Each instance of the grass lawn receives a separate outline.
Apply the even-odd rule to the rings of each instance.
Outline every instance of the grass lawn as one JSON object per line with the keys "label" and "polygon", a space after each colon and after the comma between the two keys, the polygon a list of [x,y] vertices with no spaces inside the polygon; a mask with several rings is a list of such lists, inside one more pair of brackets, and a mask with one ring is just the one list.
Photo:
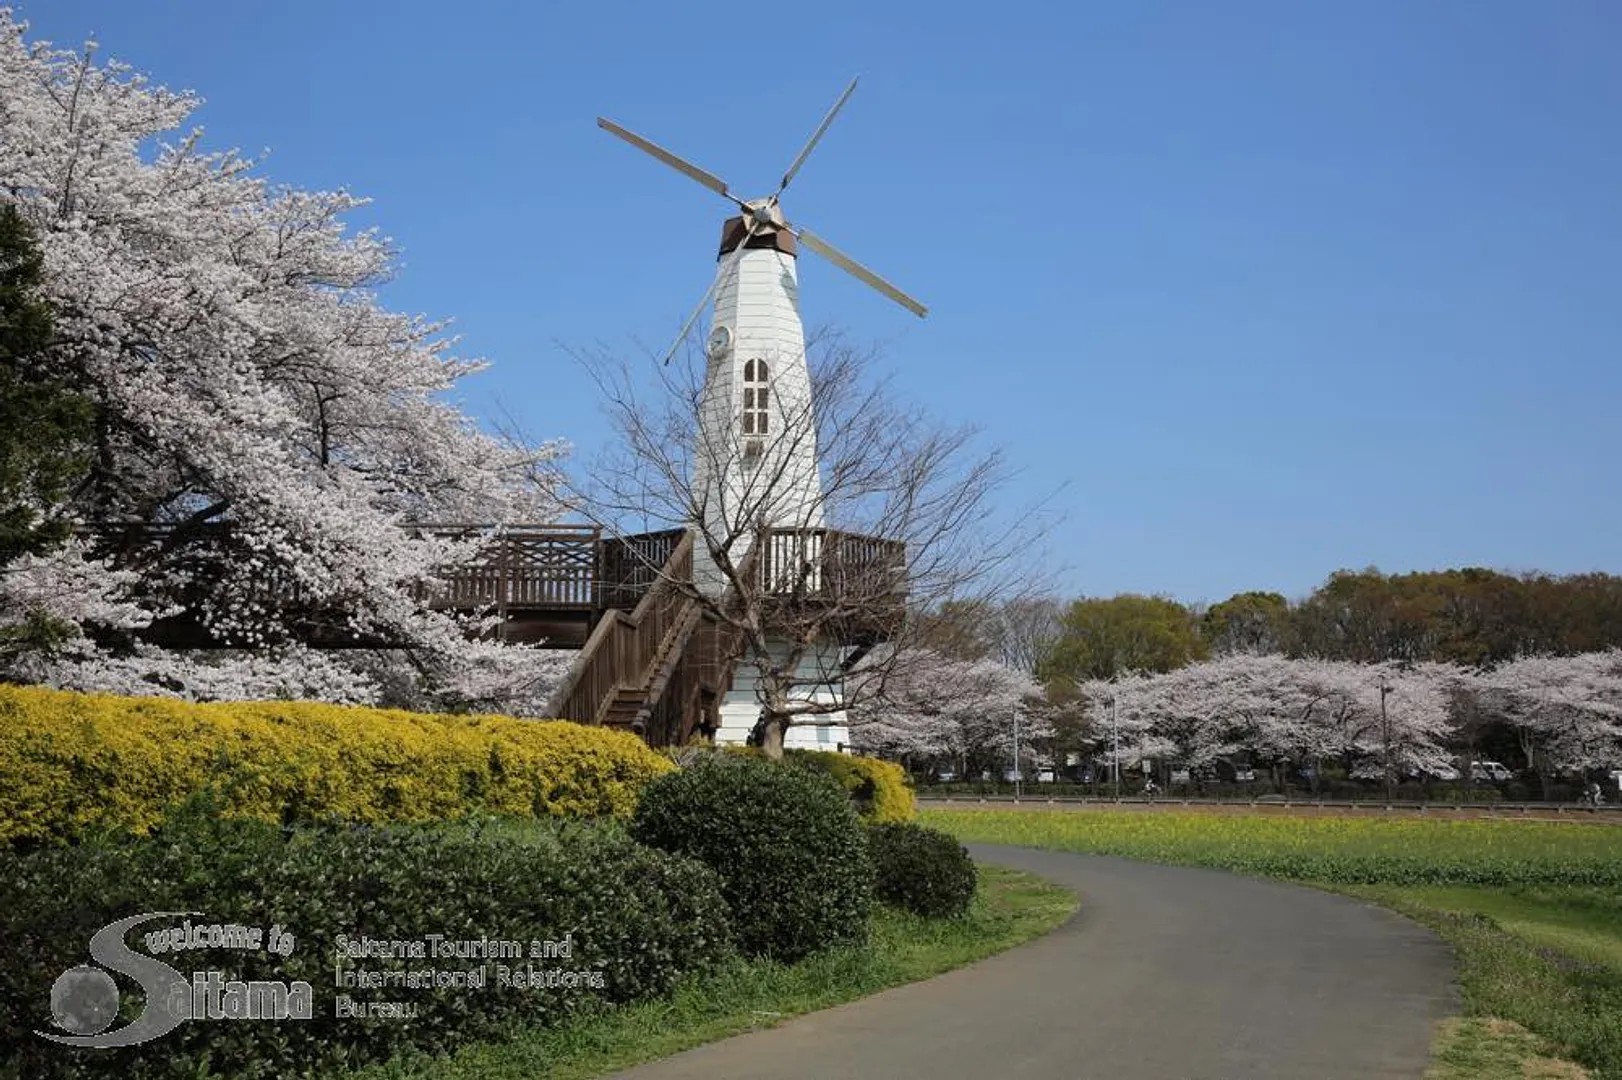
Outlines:
{"label": "grass lawn", "polygon": [[1424,1080],[1584,1080],[1592,1075],[1574,1062],[1547,1056],[1545,1041],[1513,1023],[1491,1018],[1469,1017],[1445,1021],[1433,1049],[1433,1063]]}
{"label": "grass lawn", "polygon": [[929,920],[881,907],[873,918],[871,940],[867,948],[838,950],[791,965],[741,961],[724,971],[682,987],[671,998],[585,1016],[554,1030],[526,1031],[509,1041],[474,1044],[447,1058],[398,1061],[340,1074],[346,1080],[585,1080],[728,1036],[775,1025],[788,1018],[828,1007],[956,968],[1033,938],[1063,923],[1079,907],[1075,894],[1032,875],[985,866],[980,871],[980,891],[968,916],[955,920]]}
{"label": "grass lawn", "polygon": [[1622,1079],[1622,829],[1504,821],[1456,821],[1240,816],[1203,814],[970,809],[922,811],[919,823],[950,831],[964,840],[1025,845],[1227,869],[1291,880],[1352,895],[1390,907],[1438,931],[1457,951],[1466,1015],[1439,1031],[1430,1080],[1489,1080],[1530,1077]]}
{"label": "grass lawn", "polygon": [[[1342,890],[1385,905],[1433,928],[1453,944],[1460,958],[1461,989],[1472,1017],[1499,1022],[1444,1034],[1438,1049],[1438,1080],[1495,1075],[1478,1064],[1477,1071],[1445,1072],[1446,1062],[1473,1046],[1504,1042],[1505,1020],[1542,1037],[1545,1046],[1522,1042],[1530,1058],[1569,1057],[1588,1067],[1592,1076],[1613,1080],[1622,1076],[1622,897],[1613,889],[1558,885],[1501,887],[1345,886]],[[1583,1072],[1550,1072],[1551,1076],[1582,1076]]]}

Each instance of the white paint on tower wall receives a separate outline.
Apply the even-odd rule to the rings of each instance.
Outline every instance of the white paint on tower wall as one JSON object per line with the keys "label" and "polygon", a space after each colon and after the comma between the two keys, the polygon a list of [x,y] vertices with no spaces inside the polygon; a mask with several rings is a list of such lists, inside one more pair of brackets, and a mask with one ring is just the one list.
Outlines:
{"label": "white paint on tower wall", "polygon": [[[711,350],[701,408],[695,489],[703,500],[705,533],[713,540],[747,536],[751,520],[782,528],[820,528],[825,527],[810,379],[799,310],[795,257],[766,248],[747,250],[729,272],[730,257],[723,256],[713,327],[726,329],[725,346]],[[695,554],[695,572],[707,592],[725,587],[702,544]],[[747,550],[746,542],[734,550],[734,559],[741,559]]]}
{"label": "white paint on tower wall", "polygon": [[[721,725],[715,736],[715,743],[741,745],[747,741],[761,713],[758,667],[746,661],[739,664],[731,691],[721,704]],[[831,644],[808,652],[799,665],[795,680],[802,685],[794,695],[798,700],[817,701],[834,707],[841,703],[844,690],[840,663],[848,648]],[[784,747],[850,751],[851,743],[847,714],[842,707],[826,713],[808,713],[787,730]],[[772,653],[781,663],[786,654],[786,645],[773,643]]]}

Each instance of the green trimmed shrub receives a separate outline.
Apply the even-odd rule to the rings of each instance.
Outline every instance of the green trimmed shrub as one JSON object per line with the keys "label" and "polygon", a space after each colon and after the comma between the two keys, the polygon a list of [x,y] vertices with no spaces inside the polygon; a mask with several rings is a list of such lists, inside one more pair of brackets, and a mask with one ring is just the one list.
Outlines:
{"label": "green trimmed shrub", "polygon": [[[911,821],[916,815],[916,798],[906,773],[898,764],[875,758],[839,752],[803,749],[789,749],[784,752],[784,763],[828,774],[845,789],[863,820],[870,823]],[[707,751],[688,748],[670,755],[677,762],[699,760],[718,752],[766,760],[761,748],[730,745]]]}
{"label": "green trimmed shrub", "polygon": [[908,823],[874,825],[869,827],[869,840],[875,871],[875,893],[879,900],[921,915],[933,917],[956,917],[967,912],[977,889],[977,870],[966,849],[952,836],[944,832]]}
{"label": "green trimmed shrub", "polygon": [[646,845],[698,858],[719,873],[739,946],[747,954],[791,962],[828,947],[865,942],[872,897],[873,870],[861,821],[842,789],[827,776],[742,755],[716,754],[656,780],[646,788],[631,821],[631,834]]}
{"label": "green trimmed shrub", "polygon": [[[118,1077],[122,1080],[206,1075],[251,1079],[325,1074],[407,1053],[443,1053],[471,1040],[502,1037],[521,1027],[549,1026],[578,1011],[660,996],[686,975],[708,969],[734,955],[718,877],[700,863],[635,844],[621,825],[558,821],[366,826],[290,830],[254,820],[217,818],[199,810],[172,816],[149,838],[0,854],[0,937],[7,954],[0,981],[0,1078]],[[110,1051],[60,1047],[32,1033],[52,1030],[51,986],[64,971],[87,962],[91,934],[122,916],[162,911],[201,912],[192,924],[279,925],[295,937],[291,955],[223,948],[156,956],[182,972],[221,970],[231,979],[309,982],[314,992],[311,1019],[186,1023],[148,1043]],[[419,942],[436,933],[448,941],[509,940],[524,946],[516,958],[340,958],[337,936]],[[484,987],[347,988],[335,985],[338,964],[376,972],[484,970]],[[396,1001],[418,1006],[411,1019],[336,1016],[340,994],[359,1002]],[[512,983],[530,968],[565,972],[561,986],[524,987]],[[113,1028],[134,1018],[145,1001],[137,986],[122,980],[123,1010]],[[173,917],[131,930],[126,943],[147,953],[142,934],[182,924]],[[570,956],[531,956],[530,941],[569,941]]]}

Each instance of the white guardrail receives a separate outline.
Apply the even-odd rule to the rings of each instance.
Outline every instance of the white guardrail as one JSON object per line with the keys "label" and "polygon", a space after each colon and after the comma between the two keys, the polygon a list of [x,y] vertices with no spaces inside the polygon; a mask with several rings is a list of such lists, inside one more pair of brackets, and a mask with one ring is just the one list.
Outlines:
{"label": "white guardrail", "polygon": [[932,795],[918,794],[917,803],[922,807],[970,803],[1008,803],[1054,805],[1115,805],[1205,806],[1212,805],[1340,808],[1363,809],[1374,811],[1391,810],[1451,811],[1460,810],[1521,813],[1538,812],[1601,814],[1622,812],[1622,804],[1604,803],[1597,808],[1581,802],[1500,802],[1464,803],[1406,800],[1345,800],[1289,798],[1282,796],[1236,797],[1232,798],[1162,797],[1147,798],[1140,796],[1104,797],[1028,794],[1017,797],[1011,794],[990,794]]}

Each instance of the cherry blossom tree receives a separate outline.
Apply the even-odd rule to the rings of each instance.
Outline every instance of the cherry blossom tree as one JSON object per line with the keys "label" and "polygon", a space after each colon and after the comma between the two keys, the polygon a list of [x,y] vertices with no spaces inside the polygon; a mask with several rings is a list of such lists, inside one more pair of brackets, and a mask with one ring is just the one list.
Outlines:
{"label": "cherry blossom tree", "polygon": [[871,665],[857,665],[849,684],[853,692],[849,715],[853,742],[860,752],[905,759],[950,760],[965,772],[970,757],[994,757],[1011,763],[1014,717],[1020,715],[1021,760],[1034,756],[1044,740],[1052,737],[1052,725],[1042,707],[1042,689],[1029,674],[990,659],[958,659],[928,648],[885,646],[875,652],[900,652],[900,656],[875,655]]}
{"label": "cherry blossom tree", "polygon": [[[1338,762],[1351,777],[1374,781],[1442,772],[1468,740],[1462,725],[1478,721],[1461,715],[1455,703],[1465,694],[1478,701],[1483,712],[1502,716],[1520,737],[1528,768],[1536,768],[1547,783],[1558,770],[1594,770],[1622,764],[1622,649],[1560,657],[1527,656],[1483,672],[1439,662],[1362,663],[1237,653],[1160,674],[1137,672],[1079,682],[1074,688],[1095,753],[1108,765],[1118,757],[1123,770],[1150,760],[1197,770],[1240,757],[1273,768],[1275,783],[1283,783],[1285,771],[1312,764],[1315,786],[1326,762]],[[973,683],[985,662],[952,661],[938,657],[920,668],[886,707],[860,714],[876,745],[913,738],[913,752],[940,754],[946,746],[993,748],[1007,757],[1011,726],[987,721],[1005,710],[1007,702]],[[987,708],[963,709],[963,701],[1000,703]]]}
{"label": "cherry blossom tree", "polygon": [[1515,730],[1528,769],[1536,769],[1546,786],[1555,770],[1582,770],[1614,766],[1622,761],[1622,649],[1613,649],[1570,656],[1524,656],[1504,663],[1475,678],[1475,686],[1489,707],[1498,709]]}
{"label": "cherry blossom tree", "polygon": [[1452,734],[1449,706],[1450,688],[1463,674],[1455,666],[1431,662],[1407,663],[1389,662],[1369,665],[1341,664],[1340,681],[1344,691],[1355,703],[1355,712],[1365,718],[1364,768],[1352,770],[1354,776],[1375,772],[1391,783],[1404,774],[1431,773],[1450,763],[1447,746]]}
{"label": "cherry blossom tree", "polygon": [[[79,522],[165,527],[163,547],[121,553],[118,565],[138,580],[107,580],[125,602],[152,609],[184,593],[214,637],[240,648],[273,648],[248,666],[257,673],[234,689],[206,671],[192,683],[225,694],[269,685],[260,669],[284,656],[295,686],[312,660],[295,646],[282,596],[296,589],[301,603],[343,610],[351,632],[382,634],[408,647],[400,658],[331,658],[329,664],[404,662],[453,699],[490,700],[500,679],[542,669],[532,650],[469,641],[466,621],[426,606],[421,590],[442,567],[469,557],[477,540],[451,542],[409,528],[433,521],[545,522],[559,514],[554,471],[563,443],[518,446],[483,433],[443,396],[483,364],[455,356],[444,323],[385,310],[374,291],[390,274],[395,251],[380,235],[346,230],[344,218],[365,201],[343,191],[311,192],[273,185],[237,152],[205,150],[199,130],[184,128],[199,99],[154,85],[125,65],[25,40],[26,28],[0,9],[0,199],[14,205],[37,239],[43,259],[41,291],[54,316],[44,373],[90,398],[96,410],[92,468],[70,501]],[[4,589],[87,630],[126,631],[133,624],[42,601],[101,573],[93,545],[78,545],[18,571],[30,580]],[[132,648],[129,638],[102,632],[55,657],[31,660],[34,676],[75,681],[69,669],[105,664],[109,679],[146,668],[184,684],[182,660]]]}
{"label": "cherry blossom tree", "polygon": [[1118,765],[1122,768],[1145,761],[1177,756],[1179,746],[1168,732],[1170,725],[1162,722],[1172,714],[1163,699],[1168,684],[1153,674],[1129,671],[1110,679],[1089,679],[1075,685],[1076,695],[1086,715],[1092,719],[1092,741],[1098,752],[1097,756],[1111,767]]}
{"label": "cherry blossom tree", "polygon": [[59,638],[89,644],[83,636],[86,626],[102,626],[134,631],[150,624],[155,612],[128,598],[139,585],[139,574],[117,570],[104,561],[88,557],[82,542],[73,538],[56,549],[39,554],[27,553],[9,562],[0,572],[0,663],[9,663],[29,654],[41,644]]}
{"label": "cherry blossom tree", "polygon": [[[1220,761],[1242,756],[1273,767],[1279,783],[1284,769],[1337,758],[1354,774],[1381,776],[1388,757],[1393,769],[1404,772],[1432,768],[1445,761],[1448,732],[1447,689],[1462,674],[1444,665],[1369,665],[1236,653],[1161,674],[1133,673],[1110,680],[1088,680],[1077,687],[1093,723],[1094,739],[1106,761],[1112,761],[1117,730],[1122,764],[1131,765],[1144,760],[1165,760],[1190,769],[1208,768]],[[1381,712],[1381,686],[1387,699]]]}
{"label": "cherry blossom tree", "polygon": [[963,701],[961,675],[968,665],[933,652],[917,657],[905,670],[885,682],[884,692],[853,696],[848,714],[853,745],[859,752],[888,758],[929,760],[957,755],[960,739],[960,707]]}

